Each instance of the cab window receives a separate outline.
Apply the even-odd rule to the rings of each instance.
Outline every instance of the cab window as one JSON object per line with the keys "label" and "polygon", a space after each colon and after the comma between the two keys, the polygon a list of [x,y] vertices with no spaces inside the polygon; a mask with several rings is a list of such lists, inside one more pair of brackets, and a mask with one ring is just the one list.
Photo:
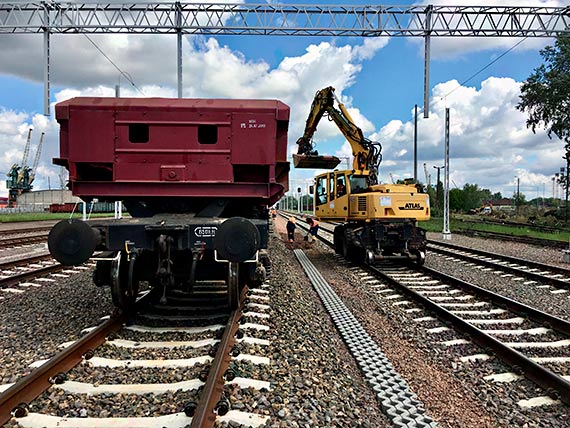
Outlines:
{"label": "cab window", "polygon": [[360,193],[365,192],[368,186],[368,181],[366,176],[359,176],[351,175],[349,178],[351,193]]}
{"label": "cab window", "polygon": [[319,205],[325,204],[327,202],[326,191],[327,182],[326,181],[326,176],[322,176],[324,177],[320,177],[317,179],[316,188],[316,204]]}
{"label": "cab window", "polygon": [[339,197],[344,196],[346,193],[346,178],[344,174],[340,175],[336,175],[336,196]]}

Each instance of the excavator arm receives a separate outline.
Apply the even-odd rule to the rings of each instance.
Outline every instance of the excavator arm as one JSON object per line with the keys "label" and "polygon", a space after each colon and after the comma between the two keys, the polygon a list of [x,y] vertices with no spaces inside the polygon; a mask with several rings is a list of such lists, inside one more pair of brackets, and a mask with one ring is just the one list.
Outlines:
{"label": "excavator arm", "polygon": [[[313,101],[303,136],[298,139],[298,153],[293,155],[295,168],[321,168],[332,169],[340,163],[340,159],[333,156],[319,156],[317,151],[313,148],[312,138],[319,122],[325,115],[334,122],[351,146],[353,154],[353,170],[362,172],[368,171],[371,185],[377,183],[378,168],[381,161],[381,145],[364,137],[361,129],[355,124],[347,110],[334,93],[335,89],[330,86],[317,92]],[[335,108],[335,100],[339,107]]]}

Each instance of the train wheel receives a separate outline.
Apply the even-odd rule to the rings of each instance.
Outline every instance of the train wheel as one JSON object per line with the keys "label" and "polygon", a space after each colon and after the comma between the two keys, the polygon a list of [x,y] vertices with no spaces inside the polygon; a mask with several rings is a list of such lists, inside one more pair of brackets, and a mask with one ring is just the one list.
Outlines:
{"label": "train wheel", "polygon": [[134,307],[139,287],[139,282],[136,276],[136,257],[132,256],[130,261],[128,261],[126,252],[121,251],[117,255],[111,266],[111,293],[113,302],[115,306],[125,312],[134,312]]}
{"label": "train wheel", "polygon": [[416,257],[415,263],[419,266],[423,266],[425,262],[426,254],[425,256],[425,251],[419,250],[418,250],[413,253],[417,256]]}
{"label": "train wheel", "polygon": [[364,248],[355,245],[356,237],[354,232],[351,228],[346,228],[344,232],[342,243],[342,249],[344,258],[354,263],[363,263],[365,260],[365,252]]}
{"label": "train wheel", "polygon": [[351,243],[345,233],[343,237],[341,247],[342,254],[343,256],[346,260],[350,260]]}
{"label": "train wheel", "polygon": [[228,273],[227,285],[228,291],[228,305],[231,310],[235,310],[239,305],[240,292],[239,269],[239,263],[235,262],[229,262]]}

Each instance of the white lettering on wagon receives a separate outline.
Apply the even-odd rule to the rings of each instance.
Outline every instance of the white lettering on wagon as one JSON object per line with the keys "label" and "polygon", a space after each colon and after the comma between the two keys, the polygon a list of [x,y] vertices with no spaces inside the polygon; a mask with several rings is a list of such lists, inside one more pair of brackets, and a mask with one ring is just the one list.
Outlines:
{"label": "white lettering on wagon", "polygon": [[240,128],[245,129],[263,129],[267,127],[266,123],[257,123],[257,119],[250,119],[249,118],[248,123],[242,122],[240,124]]}
{"label": "white lettering on wagon", "polygon": [[199,226],[201,227],[196,227],[194,230],[195,235],[198,237],[204,238],[209,237],[213,237],[216,235],[217,227],[213,226]]}

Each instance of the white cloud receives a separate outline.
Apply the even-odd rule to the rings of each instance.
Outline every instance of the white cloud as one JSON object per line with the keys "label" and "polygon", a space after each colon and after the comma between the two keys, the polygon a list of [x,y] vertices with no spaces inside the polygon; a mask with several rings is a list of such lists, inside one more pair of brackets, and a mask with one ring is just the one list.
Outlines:
{"label": "white cloud", "polygon": [[[383,147],[382,179],[389,180],[388,172],[396,178],[413,176],[413,122],[394,119],[384,124],[372,123],[366,116],[367,112],[354,107],[359,102],[350,98],[350,90],[365,62],[387,43],[387,39],[365,39],[363,44],[338,46],[327,42],[309,45],[302,55],[284,58],[275,68],[263,61],[254,61],[211,38],[184,38],[184,96],[196,97],[267,98],[281,99],[292,107],[289,135],[290,153],[296,152],[295,141],[302,133],[312,100],[317,90],[332,85],[356,123],[370,139],[380,141]],[[443,165],[444,109],[449,106],[451,114],[451,180],[461,187],[468,182],[511,196],[515,175],[521,177],[521,190],[527,186],[530,191],[543,183],[550,183],[550,177],[562,164],[563,146],[557,141],[550,141],[541,130],[535,135],[525,127],[526,116],[515,109],[521,84],[509,78],[491,78],[482,82],[480,89],[460,85],[454,80],[439,83],[433,88],[429,119],[420,119],[418,126],[419,177],[423,180],[422,163],[426,162],[434,183],[435,177],[434,165]],[[53,187],[59,170],[51,164],[51,159],[58,156],[58,126],[54,119],[26,112],[19,112],[0,108],[0,170],[7,171],[13,163],[21,161],[27,129],[34,126],[34,146],[41,131],[46,131],[46,136],[36,182],[38,188],[46,188],[48,175]],[[113,40],[104,39],[120,58],[128,59],[129,69],[145,96],[175,97],[174,55],[164,47],[173,40],[152,42],[138,36],[126,36]],[[82,69],[82,62],[90,58],[92,63],[103,64],[80,51],[73,62],[78,68],[63,71],[75,82],[54,95],[56,102],[76,96],[113,96],[117,73],[105,65],[87,71]],[[333,123],[323,119],[315,136],[320,151],[352,158],[352,150]],[[29,62],[29,51],[26,63],[14,69],[36,79],[32,72],[35,62]],[[122,80],[121,96],[141,96],[139,91]],[[5,53],[0,49],[0,72],[6,72],[7,61],[3,61]],[[143,51],[162,60],[149,62]],[[304,177],[309,177],[314,171],[307,171]],[[295,176],[303,176],[295,170]]]}
{"label": "white cloud", "polygon": [[[362,67],[362,62],[369,59],[387,43],[387,39],[372,41],[365,40],[362,45],[347,45],[339,46],[325,42],[308,46],[302,55],[285,58],[273,69],[266,62],[249,60],[241,53],[220,44],[215,38],[185,38],[184,51],[184,95],[188,97],[237,98],[272,98],[284,101],[291,106],[290,137],[291,151],[296,152],[295,140],[302,134],[309,108],[316,91],[330,85],[335,86],[337,96],[342,98],[354,119],[366,133],[376,128],[359,110],[351,106],[351,100],[343,96],[343,92],[353,84]],[[145,96],[162,97],[176,97],[176,91],[174,59],[165,47],[164,39],[137,35],[117,37],[102,36],[100,41],[105,44],[106,51],[122,59]],[[44,116],[6,110],[0,111],[0,147],[4,154],[0,159],[0,170],[7,171],[13,163],[20,162],[25,142],[25,134],[30,124],[47,133],[35,187],[47,188],[47,176],[51,177],[52,186],[59,170],[51,164],[51,159],[58,156],[58,126],[53,117],[53,106],[50,120]],[[54,73],[56,81],[62,82],[69,78],[71,85],[53,95],[56,102],[78,96],[95,96],[114,97],[117,73],[104,62],[82,50],[74,50],[75,58],[71,61],[70,52],[60,52],[69,63],[74,65],[73,69],[62,69],[60,74]],[[335,126],[324,120],[316,138],[325,139],[330,136],[342,137]],[[124,97],[139,97],[143,95],[123,80],[120,94]],[[37,71],[29,70],[21,63],[13,69],[15,73],[22,73],[30,79],[39,79]],[[6,61],[1,61],[2,56],[8,54],[0,49],[0,72],[6,72]],[[148,61],[149,56],[162,61]],[[323,73],[323,70],[334,70],[334,73]],[[68,43],[81,43],[77,40]]]}
{"label": "white cloud", "polygon": [[[557,140],[549,140],[544,131],[538,130],[536,135],[526,128],[526,114],[516,110],[521,84],[512,79],[491,77],[483,81],[479,90],[471,87],[458,87],[457,81],[442,82],[433,88],[429,119],[418,119],[418,178],[425,182],[424,174],[421,170],[423,162],[427,163],[428,173],[432,175],[432,184],[436,181],[436,170],[432,167],[443,165],[444,147],[444,120],[446,107],[450,109],[450,177],[460,188],[466,183],[477,184],[481,187],[503,192],[503,196],[512,196],[512,185],[515,176],[521,177],[521,191],[536,191],[536,187],[550,182],[552,176],[562,164],[563,144]],[[395,175],[409,177],[413,175],[413,123],[393,120],[370,137],[382,141],[384,161],[381,167],[381,177],[387,181],[389,171]],[[387,160],[394,161],[390,165]]]}

